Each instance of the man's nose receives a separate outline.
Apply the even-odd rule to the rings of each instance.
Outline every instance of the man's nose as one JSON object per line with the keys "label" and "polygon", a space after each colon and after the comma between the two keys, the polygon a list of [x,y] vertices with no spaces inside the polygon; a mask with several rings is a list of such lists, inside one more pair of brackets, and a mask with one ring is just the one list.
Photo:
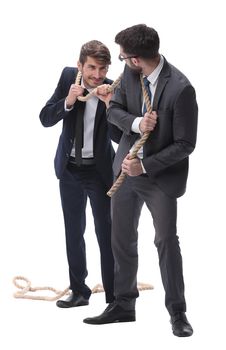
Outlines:
{"label": "man's nose", "polygon": [[95,70],[94,75],[95,78],[98,79],[101,77],[101,72],[99,70]]}

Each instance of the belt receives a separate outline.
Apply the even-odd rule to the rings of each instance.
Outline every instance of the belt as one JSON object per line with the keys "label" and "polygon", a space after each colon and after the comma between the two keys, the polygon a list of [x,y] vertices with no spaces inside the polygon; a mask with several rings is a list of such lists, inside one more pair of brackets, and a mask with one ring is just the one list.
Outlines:
{"label": "belt", "polygon": [[[94,165],[95,163],[95,162],[94,158],[82,158],[81,166],[82,165]],[[76,158],[71,156],[69,158],[69,163],[74,164],[72,165],[77,165],[76,162]]]}

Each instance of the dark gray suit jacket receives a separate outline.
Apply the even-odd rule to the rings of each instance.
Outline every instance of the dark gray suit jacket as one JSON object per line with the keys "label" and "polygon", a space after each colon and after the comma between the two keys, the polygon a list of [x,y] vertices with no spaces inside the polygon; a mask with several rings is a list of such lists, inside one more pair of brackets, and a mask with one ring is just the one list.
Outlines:
{"label": "dark gray suit jacket", "polygon": [[[188,156],[194,150],[196,142],[198,109],[196,99],[195,91],[187,78],[180,71],[170,64],[164,58],[164,65],[159,77],[153,103],[153,110],[157,112],[158,117],[157,124],[154,130],[150,135],[144,147],[144,155],[143,164],[151,181],[156,183],[167,195],[174,197],[178,197],[184,194],[186,188],[186,184],[188,173]],[[109,108],[108,113],[108,121],[116,126],[122,131],[122,135],[113,165],[114,174],[118,176],[120,172],[122,162],[139,135],[131,131],[131,127],[133,122],[136,117],[141,117],[142,103],[142,94],[139,74],[125,66],[120,86],[116,91]]]}

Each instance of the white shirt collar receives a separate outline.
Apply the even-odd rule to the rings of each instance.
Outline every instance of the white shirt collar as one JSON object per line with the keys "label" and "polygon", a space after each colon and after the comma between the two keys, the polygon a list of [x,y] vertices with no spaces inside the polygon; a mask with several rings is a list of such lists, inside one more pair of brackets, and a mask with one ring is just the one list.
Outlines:
{"label": "white shirt collar", "polygon": [[158,65],[155,69],[147,78],[153,86],[154,85],[155,85],[159,76],[160,73],[163,67],[164,63],[164,59],[162,55],[160,55],[160,61]]}

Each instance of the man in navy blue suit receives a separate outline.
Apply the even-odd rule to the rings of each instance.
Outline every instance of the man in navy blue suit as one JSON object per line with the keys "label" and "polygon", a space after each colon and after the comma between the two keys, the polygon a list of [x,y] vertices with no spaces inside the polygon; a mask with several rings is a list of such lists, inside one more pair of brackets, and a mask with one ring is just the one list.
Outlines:
{"label": "man in navy blue suit", "polygon": [[[106,194],[107,190],[111,187],[113,179],[112,166],[114,152],[109,135],[113,130],[112,126],[108,127],[106,115],[106,107],[111,97],[106,88],[112,81],[106,78],[111,58],[108,48],[101,42],[94,40],[84,44],[81,49],[77,68],[65,67],[62,73],[54,93],[40,112],[40,119],[43,126],[50,127],[62,120],[63,126],[55,158],[55,171],[59,181],[61,198],[65,227],[67,255],[69,267],[70,288],[72,292],[66,300],[57,300],[57,306],[63,308],[74,307],[88,305],[91,293],[91,289],[86,285],[85,280],[87,276],[86,256],[84,235],[86,224],[86,209],[87,197],[89,198],[94,219],[95,230],[100,251],[102,281],[105,292],[107,304],[114,300],[113,292],[114,276],[114,263],[111,246],[111,232],[110,199]],[[98,87],[97,94],[93,96],[86,102],[79,101],[78,97]],[[79,70],[82,74],[81,85],[75,84],[75,79]]]}

